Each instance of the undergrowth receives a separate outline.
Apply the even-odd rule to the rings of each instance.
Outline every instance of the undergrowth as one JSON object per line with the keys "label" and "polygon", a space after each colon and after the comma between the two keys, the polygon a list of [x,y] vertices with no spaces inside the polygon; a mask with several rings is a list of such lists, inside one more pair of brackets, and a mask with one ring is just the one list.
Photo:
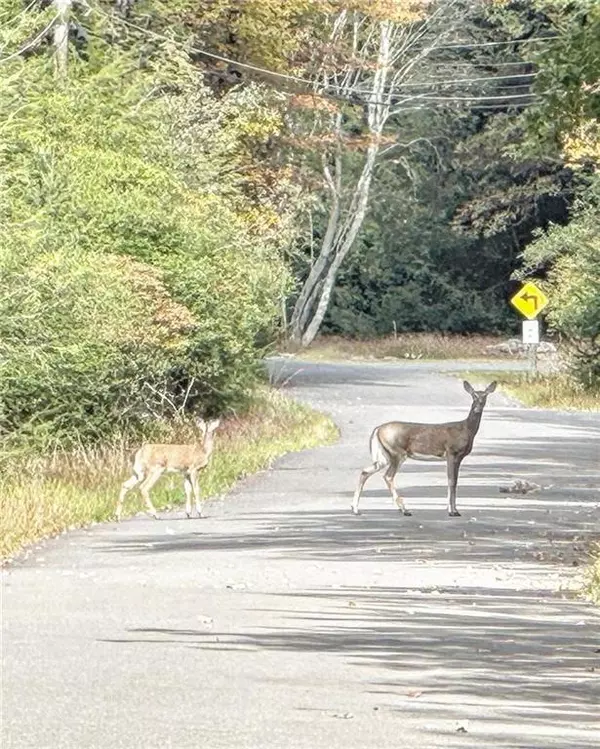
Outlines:
{"label": "undergrowth", "polygon": [[492,380],[497,380],[502,390],[507,394],[515,398],[524,405],[532,407],[561,410],[600,411],[600,393],[585,389],[565,374],[536,374],[529,372],[501,371],[464,371],[456,374],[474,383],[488,382]]}
{"label": "undergrowth", "polygon": [[324,361],[339,360],[419,359],[430,360],[507,358],[506,354],[491,353],[486,347],[500,343],[501,338],[489,335],[445,335],[433,333],[401,333],[396,336],[391,336],[368,340],[350,339],[337,336],[324,336],[316,339],[309,347],[302,349],[290,342],[281,343],[279,350],[283,353],[291,353],[303,359]]}
{"label": "undergrowth", "polygon": [[[130,473],[133,454],[138,446],[117,441],[101,449],[84,449],[68,453],[55,453],[50,456],[20,455],[8,468],[5,460],[0,480],[0,558],[5,560],[29,543],[86,524],[108,520],[113,518],[120,484]],[[199,475],[204,498],[225,492],[240,478],[266,467],[277,457],[283,454],[333,442],[339,434],[331,419],[272,390],[266,390],[256,397],[250,408],[241,415],[225,419],[216,434],[215,449],[209,467]],[[158,510],[165,510],[184,501],[183,483],[180,476],[170,475],[161,480],[152,491],[152,499]],[[193,441],[196,435],[193,423],[171,425],[168,442],[184,443]],[[138,492],[132,491],[125,501],[124,514],[134,514],[144,507]]]}

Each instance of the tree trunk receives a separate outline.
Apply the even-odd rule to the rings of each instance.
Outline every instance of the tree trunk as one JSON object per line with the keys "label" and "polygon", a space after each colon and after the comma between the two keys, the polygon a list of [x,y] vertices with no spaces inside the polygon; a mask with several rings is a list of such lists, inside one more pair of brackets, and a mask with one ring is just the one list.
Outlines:
{"label": "tree trunk", "polygon": [[[337,230],[333,248],[333,257],[327,269],[321,286],[316,288],[320,294],[318,303],[310,321],[303,330],[300,340],[303,347],[310,345],[316,336],[321,326],[329,304],[339,268],[352,247],[366,217],[371,182],[380,145],[376,142],[368,147],[366,159],[361,175],[354,192],[346,221]],[[307,314],[311,313],[316,294],[312,293],[313,304]],[[304,316],[305,321],[308,315]]]}
{"label": "tree trunk", "polygon": [[306,327],[308,318],[315,303],[321,285],[331,263],[331,258],[334,253],[336,236],[341,214],[342,160],[340,138],[342,123],[342,116],[340,112],[335,118],[335,132],[338,138],[334,161],[334,175],[330,173],[329,165],[325,162],[323,166],[324,177],[331,194],[331,203],[326,231],[317,260],[313,264],[296,302],[292,316],[291,325],[291,339],[300,344]]}

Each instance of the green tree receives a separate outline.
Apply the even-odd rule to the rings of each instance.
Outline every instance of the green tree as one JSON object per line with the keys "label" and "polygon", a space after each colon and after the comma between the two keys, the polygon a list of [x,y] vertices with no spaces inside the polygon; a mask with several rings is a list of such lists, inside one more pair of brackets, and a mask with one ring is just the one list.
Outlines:
{"label": "green tree", "polygon": [[[280,250],[287,239],[288,219],[268,190],[258,191],[252,172],[252,151],[257,141],[266,140],[278,124],[263,87],[251,86],[217,99],[200,81],[186,54],[166,43],[155,46],[141,61],[137,39],[111,36],[112,19],[100,17],[84,58],[71,53],[67,85],[56,82],[51,58],[43,47],[24,62],[18,55],[5,62],[0,83],[0,234],[2,310],[13,309],[13,323],[4,321],[1,358],[4,374],[2,398],[3,434],[31,433],[31,424],[42,420],[48,439],[96,439],[117,428],[141,428],[155,416],[172,415],[184,408],[214,412],[239,405],[255,382],[259,368],[257,343],[271,336],[288,279]],[[186,325],[168,325],[164,335],[161,309],[170,320],[172,310],[181,310]],[[65,289],[64,315],[60,305],[41,303]],[[136,277],[154,278],[157,285],[151,293]],[[31,294],[17,287],[21,273]],[[43,25],[45,14],[25,18]],[[100,273],[101,257],[106,257],[106,270]]]}

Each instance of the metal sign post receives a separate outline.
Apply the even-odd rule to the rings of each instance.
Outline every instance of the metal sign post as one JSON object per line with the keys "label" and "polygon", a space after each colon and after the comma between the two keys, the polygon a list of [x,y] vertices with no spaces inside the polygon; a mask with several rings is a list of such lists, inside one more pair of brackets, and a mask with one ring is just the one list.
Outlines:
{"label": "metal sign post", "polygon": [[537,348],[540,341],[540,324],[537,318],[540,313],[547,305],[549,301],[545,294],[536,286],[531,282],[527,282],[510,300],[511,304],[527,319],[522,322],[522,338],[523,342],[527,347],[528,355],[533,373],[537,373]]}

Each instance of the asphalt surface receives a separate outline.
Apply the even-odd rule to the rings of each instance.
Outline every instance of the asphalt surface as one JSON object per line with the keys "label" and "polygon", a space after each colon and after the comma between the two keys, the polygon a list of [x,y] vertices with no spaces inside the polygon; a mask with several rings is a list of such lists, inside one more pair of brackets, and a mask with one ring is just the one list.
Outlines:
{"label": "asphalt surface", "polygon": [[[433,371],[430,365],[314,365],[289,361],[270,363],[275,376],[293,395],[329,412],[342,429],[338,444],[287,456],[268,471],[244,481],[228,497],[208,504],[206,520],[183,520],[181,510],[156,521],[142,517],[71,533],[38,545],[3,573],[3,746],[7,749],[264,749],[349,749],[487,747],[583,749],[600,746],[600,632],[598,611],[568,592],[579,583],[581,547],[600,526],[600,415],[564,414],[518,408],[498,393],[490,396],[473,452],[463,463],[457,496],[462,518],[446,517],[444,464],[407,462],[397,478],[413,517],[398,514],[379,475],[367,482],[358,518],[349,509],[359,471],[368,461],[368,436],[376,424],[393,418],[434,422],[462,418],[471,403],[458,380]],[[502,495],[497,488],[519,478],[543,484],[541,492],[524,496]]]}

